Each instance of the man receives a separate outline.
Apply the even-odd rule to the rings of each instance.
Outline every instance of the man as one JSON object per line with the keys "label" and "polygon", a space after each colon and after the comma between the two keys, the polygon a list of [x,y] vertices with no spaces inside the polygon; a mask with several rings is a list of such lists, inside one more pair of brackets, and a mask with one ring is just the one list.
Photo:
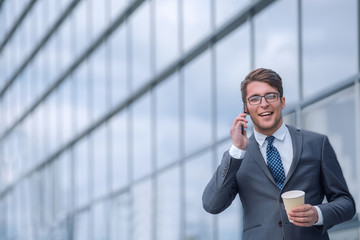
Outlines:
{"label": "man", "polygon": [[[230,149],[224,153],[221,164],[206,187],[203,194],[203,205],[205,210],[214,215],[227,209],[238,193],[244,209],[244,218],[243,239],[266,240],[294,240],[329,239],[327,232],[332,226],[351,219],[355,213],[355,203],[348,189],[336,156],[326,136],[288,126],[283,123],[282,110],[285,106],[281,76],[269,69],[260,68],[250,72],[241,85],[242,99],[246,110],[235,118],[230,131],[233,144]],[[305,204],[294,209],[288,213],[291,223],[290,223],[280,194],[290,190],[301,190],[305,192]],[[247,114],[251,117],[254,127],[254,132],[248,139],[245,131],[240,128],[247,128]],[[325,195],[327,202],[322,203]]]}

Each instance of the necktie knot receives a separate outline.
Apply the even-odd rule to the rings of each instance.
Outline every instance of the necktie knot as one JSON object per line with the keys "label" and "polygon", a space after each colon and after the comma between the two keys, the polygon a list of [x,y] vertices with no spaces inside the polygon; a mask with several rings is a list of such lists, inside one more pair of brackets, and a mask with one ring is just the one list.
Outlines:
{"label": "necktie knot", "polygon": [[272,145],[275,138],[274,136],[270,136],[266,137],[266,139],[267,140],[269,145]]}

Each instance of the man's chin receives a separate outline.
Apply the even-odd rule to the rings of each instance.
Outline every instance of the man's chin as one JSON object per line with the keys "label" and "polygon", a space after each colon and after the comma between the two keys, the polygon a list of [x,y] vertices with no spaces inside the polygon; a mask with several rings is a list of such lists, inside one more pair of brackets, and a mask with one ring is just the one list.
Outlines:
{"label": "man's chin", "polygon": [[275,129],[275,124],[271,123],[262,124],[264,123],[260,124],[259,124],[255,126],[255,128],[258,132],[263,133],[263,132],[266,133],[270,131],[270,132]]}
{"label": "man's chin", "polygon": [[263,121],[259,123],[258,126],[260,129],[269,130],[273,128],[274,128],[275,125],[273,121]]}

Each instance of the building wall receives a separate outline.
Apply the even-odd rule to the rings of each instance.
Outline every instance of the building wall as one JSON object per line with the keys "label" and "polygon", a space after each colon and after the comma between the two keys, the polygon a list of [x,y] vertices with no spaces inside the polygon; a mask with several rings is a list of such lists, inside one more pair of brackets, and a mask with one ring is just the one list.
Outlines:
{"label": "building wall", "polygon": [[[359,2],[355,0],[248,0],[244,1],[228,0],[56,0],[1,0],[0,6],[0,239],[95,239],[142,239],[191,239],[222,240],[241,239],[242,225],[242,209],[238,199],[224,212],[214,217],[203,210],[201,200],[202,191],[218,165],[222,155],[231,145],[229,132],[233,119],[242,109],[240,82],[250,70],[259,67],[272,68],[282,76],[287,106],[284,111],[286,123],[327,134],[337,154],[350,190],[360,206],[360,189],[360,142],[359,29]],[[331,232],[332,239],[360,239],[359,220],[357,215],[352,221],[335,227]]]}

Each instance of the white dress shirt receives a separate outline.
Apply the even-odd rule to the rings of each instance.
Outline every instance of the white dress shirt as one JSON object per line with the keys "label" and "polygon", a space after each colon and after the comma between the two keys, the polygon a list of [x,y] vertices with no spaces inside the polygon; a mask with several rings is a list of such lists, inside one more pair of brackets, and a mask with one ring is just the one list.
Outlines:
{"label": "white dress shirt", "polygon": [[[284,123],[276,132],[272,133],[275,138],[273,144],[279,152],[280,154],[284,169],[285,175],[286,177],[288,173],[293,159],[293,149],[291,136],[288,129]],[[267,143],[266,138],[267,136],[262,134],[258,132],[254,128],[254,136],[258,144],[259,148],[264,160],[267,165],[266,158],[266,153]],[[233,145],[232,145],[229,151],[230,156],[236,159],[241,159],[244,157],[246,150],[242,150]],[[318,213],[318,221],[314,225],[323,225],[323,218],[322,213],[319,207],[315,206]]]}

